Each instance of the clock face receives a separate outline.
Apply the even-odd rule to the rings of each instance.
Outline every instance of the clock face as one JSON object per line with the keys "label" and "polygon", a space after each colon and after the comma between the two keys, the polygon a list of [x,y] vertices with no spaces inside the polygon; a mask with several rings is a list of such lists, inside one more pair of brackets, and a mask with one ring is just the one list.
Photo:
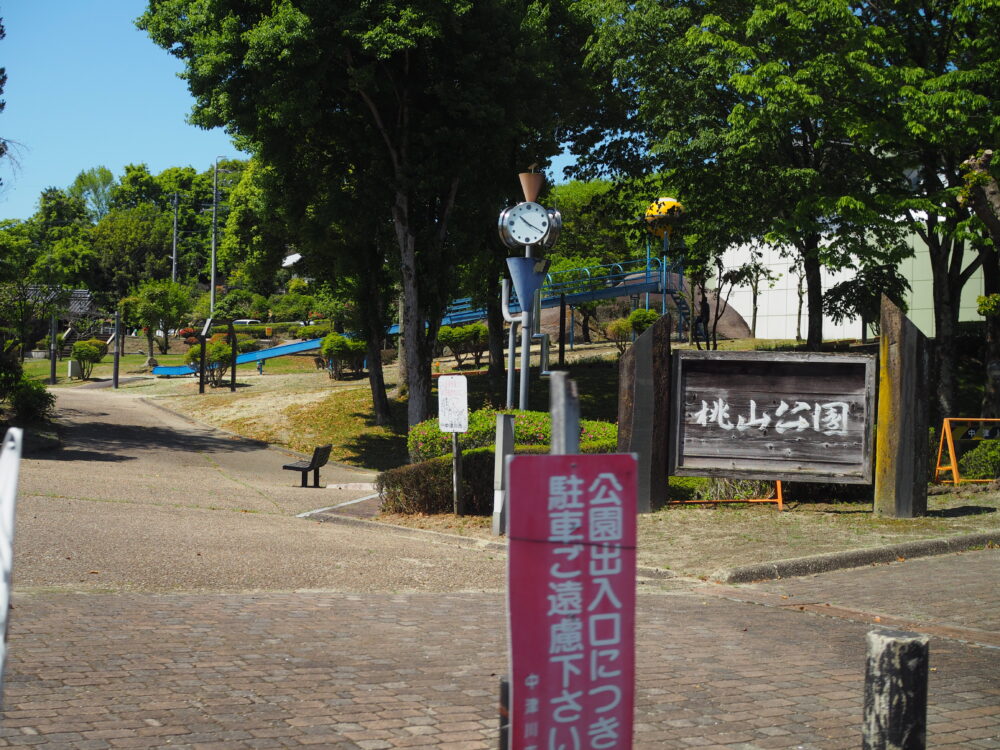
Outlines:
{"label": "clock face", "polygon": [[549,231],[550,217],[547,210],[542,206],[533,202],[525,202],[514,206],[504,212],[502,219],[501,233],[514,245],[533,245],[541,242]]}

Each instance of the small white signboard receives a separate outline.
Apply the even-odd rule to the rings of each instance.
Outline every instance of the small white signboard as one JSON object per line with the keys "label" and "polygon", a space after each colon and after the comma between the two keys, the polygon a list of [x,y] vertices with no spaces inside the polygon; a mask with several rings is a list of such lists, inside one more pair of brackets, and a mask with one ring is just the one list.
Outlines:
{"label": "small white signboard", "polygon": [[468,431],[468,410],[467,377],[462,375],[441,376],[438,380],[439,414],[439,424],[441,432],[463,433]]}
{"label": "small white signboard", "polygon": [[22,430],[18,428],[10,428],[3,439],[0,451],[0,704],[2,704],[3,684],[3,674],[6,658],[6,638],[12,581],[13,547],[15,524],[15,510],[22,440]]}

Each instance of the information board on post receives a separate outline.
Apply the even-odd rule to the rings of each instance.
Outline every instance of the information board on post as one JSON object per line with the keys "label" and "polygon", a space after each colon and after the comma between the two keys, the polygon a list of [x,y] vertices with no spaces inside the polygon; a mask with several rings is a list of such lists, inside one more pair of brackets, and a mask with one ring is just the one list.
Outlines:
{"label": "information board on post", "polygon": [[447,375],[438,378],[439,427],[442,432],[457,433],[463,433],[468,431],[468,411],[467,378],[463,375]]}
{"label": "information board on post", "polygon": [[567,749],[624,750],[632,746],[635,671],[635,621],[637,461],[632,454],[607,455],[552,455],[511,457],[508,462],[509,511],[508,604],[510,635],[510,747],[514,750]]}

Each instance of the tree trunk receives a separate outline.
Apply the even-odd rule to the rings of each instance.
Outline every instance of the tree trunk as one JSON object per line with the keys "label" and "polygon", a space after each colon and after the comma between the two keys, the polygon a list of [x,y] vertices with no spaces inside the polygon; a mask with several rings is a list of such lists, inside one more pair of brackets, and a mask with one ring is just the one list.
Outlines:
{"label": "tree trunk", "polygon": [[431,376],[432,352],[428,343],[428,333],[420,302],[420,288],[417,277],[416,238],[410,224],[408,212],[409,200],[405,193],[397,192],[393,210],[394,226],[400,251],[401,263],[403,307],[403,323],[402,340],[404,349],[408,394],[408,423],[411,427],[429,418],[431,411]]}
{"label": "tree trunk", "polygon": [[[150,359],[154,358],[154,353],[153,349],[154,345],[154,333],[150,327],[147,332],[148,355]],[[203,345],[207,347],[207,338]]]}
{"label": "tree trunk", "polygon": [[802,254],[804,274],[806,283],[808,314],[806,346],[809,351],[820,351],[823,339],[823,325],[821,265],[818,256],[819,237],[814,235],[806,238],[804,246],[799,249]]}
{"label": "tree trunk", "polygon": [[[985,317],[986,327],[986,343],[984,396],[981,408],[981,417],[1000,418],[1000,315],[988,313]],[[1000,294],[1000,255],[995,248],[982,248],[979,253],[983,270],[985,297]],[[1000,240],[1000,236],[996,236],[994,243]]]}
{"label": "tree trunk", "polygon": [[367,346],[369,380],[373,402],[373,412],[375,424],[379,426],[385,426],[391,424],[391,416],[389,402],[386,392],[379,340],[380,333],[372,328]]}
{"label": "tree trunk", "polygon": [[955,292],[952,281],[949,271],[949,256],[954,254],[950,241],[944,241],[935,233],[929,232],[926,238],[929,250],[932,270],[932,286],[934,302],[935,338],[934,352],[935,362],[937,404],[940,411],[939,417],[960,416],[956,413],[954,363],[956,352],[954,339],[959,313]]}

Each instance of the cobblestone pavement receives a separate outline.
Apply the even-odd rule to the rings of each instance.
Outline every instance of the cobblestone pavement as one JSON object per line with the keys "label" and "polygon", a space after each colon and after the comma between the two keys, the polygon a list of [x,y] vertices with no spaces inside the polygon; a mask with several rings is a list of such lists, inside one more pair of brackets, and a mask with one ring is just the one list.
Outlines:
{"label": "cobblestone pavement", "polygon": [[[20,595],[15,600],[8,681],[0,744],[74,748],[177,747],[204,748],[264,748],[309,745],[338,748],[490,748],[497,743],[495,696],[505,661],[503,600],[499,593],[404,594],[308,593],[214,594]],[[717,598],[680,585],[672,590],[643,594],[639,599],[636,748],[846,748],[859,746],[866,623]],[[937,638],[931,644],[929,746],[1000,748],[1000,651]]]}
{"label": "cobblestone pavement", "polygon": [[[241,443],[108,394],[59,396],[75,411],[64,456],[23,462],[15,579],[0,745],[58,748],[259,748],[308,746],[367,750],[401,747],[464,750],[497,746],[496,686],[506,662],[502,556],[494,550],[406,538],[384,531],[306,521],[290,515],[341,497],[336,490],[303,493],[274,467],[281,454]],[[866,632],[875,624],[911,626],[931,635],[929,746],[1000,748],[1000,650],[997,631],[996,549],[746,586],[726,586],[671,579],[641,583],[638,608],[636,748],[851,748],[859,746]],[[195,478],[176,469],[198,465]]]}

